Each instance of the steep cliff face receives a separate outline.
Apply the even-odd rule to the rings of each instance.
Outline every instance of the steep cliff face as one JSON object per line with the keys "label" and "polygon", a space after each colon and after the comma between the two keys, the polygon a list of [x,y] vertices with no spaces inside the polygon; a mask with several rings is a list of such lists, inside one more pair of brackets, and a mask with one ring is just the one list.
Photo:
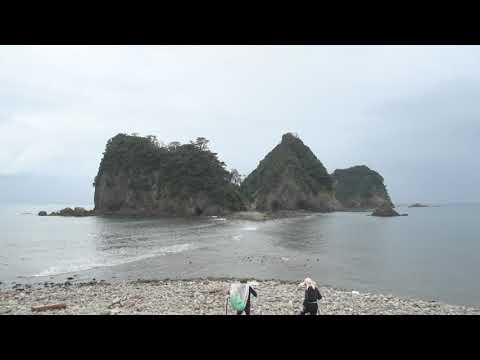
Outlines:
{"label": "steep cliff face", "polygon": [[384,203],[394,207],[384,184],[384,180],[381,175],[363,165],[344,169],[336,169],[332,175],[334,182],[335,196],[340,204],[339,209],[369,209],[381,207]]}
{"label": "steep cliff face", "polygon": [[205,140],[183,145],[177,143],[171,147],[160,146],[154,137],[144,137],[119,134],[108,141],[95,181],[95,211],[98,215],[111,213],[133,215],[176,215],[180,216],[199,215],[218,215],[246,208],[238,187],[229,182],[230,173],[224,169],[225,165],[218,160],[216,155],[207,149]]}
{"label": "steep cliff face", "polygon": [[266,211],[304,209],[318,211],[333,211],[336,205],[332,185],[332,179],[323,165],[306,145],[297,137],[289,133],[283,135],[281,143],[274,148],[259,164],[257,168],[244,180],[241,186],[241,190],[250,200],[254,209]]}

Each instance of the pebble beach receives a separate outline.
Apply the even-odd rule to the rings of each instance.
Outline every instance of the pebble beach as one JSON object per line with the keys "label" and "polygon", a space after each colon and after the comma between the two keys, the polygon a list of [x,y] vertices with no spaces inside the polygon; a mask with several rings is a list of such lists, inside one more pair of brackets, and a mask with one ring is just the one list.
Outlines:
{"label": "pebble beach", "polygon": [[[0,289],[0,315],[29,315],[33,314],[106,315],[226,315],[226,292],[233,279],[199,279],[197,280],[164,280],[101,282],[93,281],[81,283],[46,283],[30,285],[16,284],[9,288]],[[480,306],[470,306],[450,305],[433,301],[418,300],[378,294],[366,293],[329,287],[319,286],[323,298],[319,301],[320,315],[455,315],[480,314]],[[258,294],[258,298],[252,297],[252,315],[295,315],[301,311],[304,290],[297,287],[297,283],[272,280],[270,281],[255,281],[254,287]],[[234,314],[233,308],[227,307],[228,316]],[[53,309],[47,309],[52,305],[58,305]]]}

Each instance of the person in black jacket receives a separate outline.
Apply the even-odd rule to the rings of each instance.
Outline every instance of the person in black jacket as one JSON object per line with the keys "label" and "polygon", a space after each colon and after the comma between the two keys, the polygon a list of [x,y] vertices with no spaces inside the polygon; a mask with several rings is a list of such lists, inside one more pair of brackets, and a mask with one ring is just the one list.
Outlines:
{"label": "person in black jacket", "polygon": [[318,288],[315,282],[311,278],[306,278],[298,287],[305,287],[305,295],[303,305],[303,310],[301,311],[301,315],[309,314],[312,315],[316,315],[318,311],[318,305],[317,301],[321,299],[322,297]]}
{"label": "person in black jacket", "polygon": [[247,283],[246,286],[248,286],[248,292],[249,290],[247,302],[244,310],[242,311],[237,311],[237,315],[241,315],[244,311],[246,315],[250,315],[251,306],[250,297],[252,295],[257,298],[257,294],[255,290]]}

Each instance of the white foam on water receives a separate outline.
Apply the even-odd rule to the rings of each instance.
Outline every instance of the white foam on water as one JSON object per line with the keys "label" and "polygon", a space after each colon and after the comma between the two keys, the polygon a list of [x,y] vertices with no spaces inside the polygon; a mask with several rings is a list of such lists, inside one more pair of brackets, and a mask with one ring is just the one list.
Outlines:
{"label": "white foam on water", "polygon": [[235,235],[234,237],[233,235],[233,240],[239,241],[242,237],[241,235]]}
{"label": "white foam on water", "polygon": [[163,247],[151,253],[120,259],[115,259],[103,261],[93,261],[88,259],[84,259],[80,261],[76,261],[76,264],[71,262],[59,265],[49,267],[49,268],[37,274],[32,275],[28,277],[41,277],[71,273],[88,270],[101,267],[107,267],[125,264],[145,259],[170,254],[174,254],[193,249],[195,247],[190,243],[183,243],[185,244],[180,244]]}
{"label": "white foam on water", "polygon": [[191,229],[195,231],[196,230],[200,229],[204,229],[217,226],[217,225],[214,221],[219,219],[212,219],[212,222],[200,224],[197,224],[193,226],[187,228],[187,229]]}
{"label": "white foam on water", "polygon": [[82,271],[102,266],[102,264],[95,263],[91,262],[86,262],[82,264],[67,264],[55,266],[52,266],[45,270],[37,274],[31,275],[31,277],[41,277],[55,275],[73,273],[73,272]]}
{"label": "white foam on water", "polygon": [[256,231],[257,229],[257,227],[245,227],[241,230],[250,231]]}

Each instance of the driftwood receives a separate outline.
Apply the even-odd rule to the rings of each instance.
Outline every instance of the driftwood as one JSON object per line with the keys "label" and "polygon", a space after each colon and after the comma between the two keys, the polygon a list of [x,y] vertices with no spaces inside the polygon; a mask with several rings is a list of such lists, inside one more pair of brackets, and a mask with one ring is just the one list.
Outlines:
{"label": "driftwood", "polygon": [[53,304],[41,306],[31,307],[32,312],[39,312],[43,311],[60,309],[64,309],[66,308],[66,304],[60,303],[62,304]]}

